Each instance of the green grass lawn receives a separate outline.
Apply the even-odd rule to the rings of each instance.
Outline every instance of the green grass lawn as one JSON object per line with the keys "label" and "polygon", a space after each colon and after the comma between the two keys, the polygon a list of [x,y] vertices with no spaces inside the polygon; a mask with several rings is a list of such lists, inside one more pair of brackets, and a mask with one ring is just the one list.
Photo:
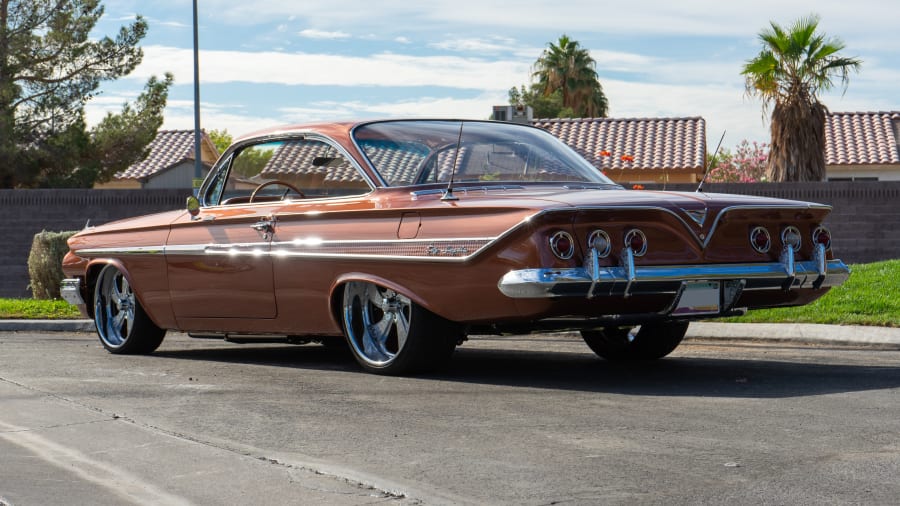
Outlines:
{"label": "green grass lawn", "polygon": [[806,306],[751,311],[746,315],[741,317],[721,319],[728,322],[783,323],[811,323],[900,327],[900,259],[868,264],[856,264],[850,266],[852,272],[849,280],[839,287],[833,288],[820,299]]}
{"label": "green grass lawn", "polygon": [[[900,327],[900,259],[875,263],[851,265],[852,273],[848,281],[840,287],[834,288],[819,300],[807,306],[753,311],[742,317],[722,319],[729,322],[808,323],[884,326]],[[76,308],[61,300],[0,299],[0,319],[63,319],[81,317]]]}
{"label": "green grass lawn", "polygon": [[0,298],[0,319],[66,319],[81,318],[80,314],[77,308],[62,300],[9,299]]}

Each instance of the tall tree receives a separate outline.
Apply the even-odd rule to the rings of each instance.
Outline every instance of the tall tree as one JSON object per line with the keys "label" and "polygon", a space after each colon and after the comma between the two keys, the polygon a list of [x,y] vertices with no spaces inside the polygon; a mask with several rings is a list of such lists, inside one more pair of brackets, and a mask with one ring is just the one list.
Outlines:
{"label": "tall tree", "polygon": [[147,144],[152,141],[160,124],[172,77],[168,74],[163,81],[152,78],[134,106],[126,104],[120,115],[108,115],[95,129],[87,130],[84,118],[84,106],[97,93],[101,83],[128,75],[141,61],[143,54],[138,44],[147,32],[147,23],[139,16],[130,25],[121,27],[115,38],[91,39],[90,33],[105,11],[98,0],[0,0],[0,187],[73,186],[89,186],[96,180],[104,180],[142,157]]}
{"label": "tall tree", "polygon": [[770,153],[767,164],[767,173],[769,181],[820,181],[825,179],[824,151],[825,147],[824,126],[827,109],[817,96],[819,91],[833,89],[835,78],[840,77],[844,93],[847,88],[850,73],[860,70],[861,60],[838,55],[846,47],[840,39],[827,37],[818,32],[819,16],[810,15],[785,28],[773,22],[758,35],[763,47],[760,53],[746,63],[742,72],[746,80],[746,90],[749,96],[757,96],[762,100],[764,114],[772,105]]}
{"label": "tall tree", "polygon": [[608,113],[608,100],[604,93],[596,71],[596,62],[584,48],[576,41],[563,34],[556,43],[551,42],[534,64],[532,77],[537,80],[536,87],[546,98],[558,92],[562,94],[562,105],[572,109],[574,115],[580,117],[606,117]]}

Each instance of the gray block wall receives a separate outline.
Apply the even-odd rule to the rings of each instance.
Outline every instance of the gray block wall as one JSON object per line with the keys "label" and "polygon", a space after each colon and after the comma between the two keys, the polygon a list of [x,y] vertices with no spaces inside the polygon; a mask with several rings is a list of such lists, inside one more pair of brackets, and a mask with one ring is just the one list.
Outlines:
{"label": "gray block wall", "polygon": [[0,228],[0,297],[31,297],[27,261],[34,235],[42,231],[68,231],[83,229],[89,220],[93,226],[124,218],[162,211],[183,208],[190,190],[108,190],[48,189],[44,190],[0,190],[0,210],[2,218]]}

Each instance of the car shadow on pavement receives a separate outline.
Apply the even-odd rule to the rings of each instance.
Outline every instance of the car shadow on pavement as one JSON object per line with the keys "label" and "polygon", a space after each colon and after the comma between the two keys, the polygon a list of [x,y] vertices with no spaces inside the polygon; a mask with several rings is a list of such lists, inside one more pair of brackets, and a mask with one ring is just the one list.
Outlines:
{"label": "car shadow on pavement", "polygon": [[750,398],[779,398],[895,388],[900,387],[900,361],[896,367],[881,367],[866,365],[804,362],[787,360],[715,358],[674,355],[658,361],[619,363],[605,361],[592,355],[566,352],[540,353],[525,351],[489,350],[459,350],[450,369],[434,379],[485,384],[633,395]]}
{"label": "car shadow on pavement", "polygon": [[318,344],[298,345],[275,345],[234,344],[207,348],[176,349],[163,347],[152,354],[155,356],[178,359],[231,363],[329,371],[361,372],[349,351],[342,348],[322,346]]}
{"label": "car shadow on pavement", "polygon": [[[785,358],[771,359],[712,357],[677,352],[666,359],[649,362],[615,363],[603,360],[588,352],[499,348],[468,348],[464,345],[458,349],[449,365],[440,372],[414,376],[415,381],[433,381],[634,395],[758,398],[779,398],[895,388],[900,387],[900,360],[897,366],[859,363],[860,359],[841,361],[839,349],[832,357],[818,361],[804,357],[802,349]],[[365,382],[371,377],[360,369],[346,349],[324,347],[319,345],[289,346],[240,345],[224,347],[158,350],[154,355],[167,358],[221,362],[349,373]],[[388,388],[394,378],[386,377],[379,383]],[[740,349],[739,345],[725,348]],[[408,377],[396,381],[410,381]]]}

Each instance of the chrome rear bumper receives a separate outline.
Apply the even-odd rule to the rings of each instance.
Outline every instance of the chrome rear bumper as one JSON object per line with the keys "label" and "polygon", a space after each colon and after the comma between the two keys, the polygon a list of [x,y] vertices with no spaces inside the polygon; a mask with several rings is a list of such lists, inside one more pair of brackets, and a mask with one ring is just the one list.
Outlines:
{"label": "chrome rear bumper", "polygon": [[790,258],[778,263],[721,264],[660,266],[633,266],[633,259],[622,266],[610,267],[554,269],[527,269],[512,271],[503,276],[498,284],[500,291],[510,298],[540,298],[567,297],[628,296],[642,294],[677,294],[684,283],[690,281],[742,281],[742,291],[835,287],[847,281],[851,269],[840,260],[816,260],[795,262],[790,254]]}

